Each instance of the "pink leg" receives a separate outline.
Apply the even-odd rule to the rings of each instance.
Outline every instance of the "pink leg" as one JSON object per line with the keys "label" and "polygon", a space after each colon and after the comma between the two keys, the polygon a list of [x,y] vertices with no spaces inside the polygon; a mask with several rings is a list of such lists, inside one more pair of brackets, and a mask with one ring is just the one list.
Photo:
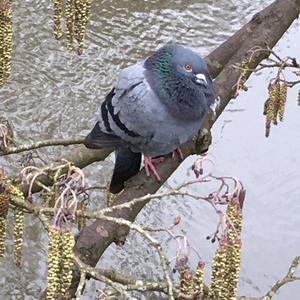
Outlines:
{"label": "pink leg", "polygon": [[152,159],[151,157],[145,156],[144,157],[144,161],[145,171],[147,176],[150,176],[150,172],[152,172],[158,181],[161,181],[161,179],[154,165],[154,163],[158,163],[162,161],[164,159],[162,158]]}
{"label": "pink leg", "polygon": [[172,158],[175,158],[176,153],[180,158],[182,160],[184,160],[184,157],[181,149],[179,148],[181,147],[179,147],[175,149],[172,154]]}

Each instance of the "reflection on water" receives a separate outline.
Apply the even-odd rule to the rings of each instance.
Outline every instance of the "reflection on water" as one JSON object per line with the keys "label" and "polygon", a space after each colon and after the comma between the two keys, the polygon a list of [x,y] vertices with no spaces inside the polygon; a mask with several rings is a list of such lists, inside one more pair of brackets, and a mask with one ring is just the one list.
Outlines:
{"label": "reflection on water", "polygon": [[[168,42],[175,42],[190,46],[205,55],[238,29],[257,11],[268,4],[270,0],[251,1],[247,0],[197,1],[163,1],[93,1],[92,12],[86,42],[86,50],[83,56],[66,53],[63,41],[55,41],[52,36],[52,7],[50,1],[34,1],[26,0],[15,5],[14,22],[15,41],[12,78],[0,91],[0,112],[14,123],[17,139],[26,142],[47,138],[83,136],[94,123],[100,102],[113,83],[119,70],[127,65],[145,57],[156,48]],[[240,288],[240,294],[262,295],[272,283],[285,273],[292,258],[299,253],[300,241],[298,229],[300,225],[299,208],[299,164],[300,142],[299,129],[300,125],[299,110],[296,106],[296,90],[290,94],[285,122],[273,130],[268,141],[263,137],[264,127],[261,111],[266,95],[266,80],[268,73],[250,80],[251,89],[233,102],[213,129],[214,143],[211,150],[217,158],[220,172],[237,176],[243,181],[247,189],[243,243],[244,247]],[[26,238],[23,269],[19,271],[10,260],[0,261],[0,299],[38,299],[40,291],[45,287],[46,272],[45,255],[47,248],[47,238],[35,220],[28,215],[26,230]],[[137,220],[156,226],[164,222],[168,223],[179,213],[182,217],[182,229],[186,230],[192,244],[209,264],[214,248],[205,238],[215,228],[216,216],[206,205],[182,199],[150,203]],[[155,278],[159,273],[156,254],[135,235],[131,234],[127,244],[122,249],[113,245],[100,262],[100,266],[112,266],[125,272]],[[296,45],[299,40],[299,27],[296,23],[277,48],[285,55],[298,55]],[[91,184],[110,176],[112,162],[108,162],[87,168],[86,172]],[[194,158],[190,157],[168,183],[173,184],[193,176],[189,168]],[[276,299],[295,299],[294,294],[300,294],[300,286],[296,283],[285,288]],[[0,158],[0,163],[13,172],[19,169],[17,157]],[[52,160],[64,153],[65,149],[59,148],[39,151],[43,157]],[[91,299],[98,284],[89,283],[86,299]],[[166,250],[170,257],[174,254],[175,245],[166,242]],[[8,249],[10,256],[12,249],[10,240]]]}

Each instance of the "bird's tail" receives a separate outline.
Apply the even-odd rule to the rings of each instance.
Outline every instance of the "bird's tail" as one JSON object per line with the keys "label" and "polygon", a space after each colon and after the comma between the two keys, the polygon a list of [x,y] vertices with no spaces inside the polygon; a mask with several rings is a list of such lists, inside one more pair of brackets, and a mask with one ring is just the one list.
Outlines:
{"label": "bird's tail", "polygon": [[97,122],[92,130],[85,139],[83,143],[87,148],[93,149],[97,149],[114,148],[121,146],[123,142],[120,138],[112,134],[109,134],[102,132],[99,126],[99,122]]}
{"label": "bird's tail", "polygon": [[138,173],[140,168],[141,162],[141,153],[136,153],[132,152],[129,148],[125,147],[120,147],[115,150],[116,159],[113,174],[111,181],[110,188],[110,192],[115,193],[119,193],[124,187],[124,182]]}

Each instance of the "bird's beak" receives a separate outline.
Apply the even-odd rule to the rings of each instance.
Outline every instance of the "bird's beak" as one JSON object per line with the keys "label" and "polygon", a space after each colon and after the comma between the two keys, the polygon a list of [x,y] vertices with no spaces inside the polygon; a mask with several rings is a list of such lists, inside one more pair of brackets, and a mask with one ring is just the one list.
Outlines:
{"label": "bird's beak", "polygon": [[202,84],[200,83],[204,84],[203,83],[207,84],[207,81],[205,75],[201,73],[199,73],[195,75],[196,77],[196,82]]}

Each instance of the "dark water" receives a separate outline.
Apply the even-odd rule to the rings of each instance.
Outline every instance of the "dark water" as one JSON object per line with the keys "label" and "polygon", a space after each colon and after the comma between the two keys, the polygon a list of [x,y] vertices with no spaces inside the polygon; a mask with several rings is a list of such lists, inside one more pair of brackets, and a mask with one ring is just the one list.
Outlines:
{"label": "dark water", "polygon": [[[168,42],[177,42],[194,48],[204,55],[208,53],[248,21],[253,14],[271,1],[162,1],[94,1],[84,56],[66,53],[63,43],[52,39],[52,6],[50,1],[28,1],[16,1],[14,12],[14,48],[13,73],[10,82],[0,89],[0,112],[14,123],[17,140],[24,143],[54,137],[76,137],[85,135],[97,116],[99,104],[113,83],[120,69],[144,57],[156,48]],[[234,175],[242,180],[247,190],[244,218],[242,266],[239,295],[262,296],[275,281],[285,274],[292,259],[300,253],[300,186],[299,182],[300,152],[300,108],[296,106],[297,89],[289,91],[285,122],[272,130],[270,139],[264,139],[264,120],[262,115],[263,103],[267,96],[267,82],[272,77],[268,71],[258,76],[252,76],[248,84],[250,89],[233,101],[213,129],[213,144],[210,151],[217,157],[219,174]],[[0,299],[39,299],[40,292],[46,286],[46,272],[45,257],[47,250],[47,239],[37,222],[28,216],[26,228],[23,270],[15,267],[11,261],[12,241],[8,244],[9,258],[0,262]],[[138,221],[150,225],[169,224],[175,215],[181,214],[182,222],[179,228],[185,230],[191,243],[198,251],[209,266],[215,247],[204,238],[215,229],[217,218],[213,211],[205,204],[183,199],[171,199],[149,204],[139,216]],[[158,265],[158,257],[141,238],[132,233],[125,246],[120,248],[113,245],[100,262],[99,266],[115,267],[125,273],[154,278],[161,274]],[[299,22],[297,20],[275,48],[283,56],[289,55],[299,57]],[[86,172],[90,184],[106,182],[111,172],[112,158],[101,164],[87,168]],[[193,177],[190,167],[195,158],[191,157],[184,162],[182,166],[169,181],[170,186]],[[295,282],[284,287],[275,299],[298,299],[300,292],[300,282]],[[0,159],[0,164],[12,173],[19,169],[18,156]],[[66,149],[58,148],[39,151],[43,159],[52,160],[64,154]],[[85,299],[94,299],[99,283],[89,282]],[[168,258],[174,256],[175,244],[166,242],[166,237],[162,235]],[[196,258],[191,256],[191,264],[196,263]],[[94,204],[98,204],[96,199],[100,195],[95,195]],[[204,193],[201,186],[198,191]]]}

